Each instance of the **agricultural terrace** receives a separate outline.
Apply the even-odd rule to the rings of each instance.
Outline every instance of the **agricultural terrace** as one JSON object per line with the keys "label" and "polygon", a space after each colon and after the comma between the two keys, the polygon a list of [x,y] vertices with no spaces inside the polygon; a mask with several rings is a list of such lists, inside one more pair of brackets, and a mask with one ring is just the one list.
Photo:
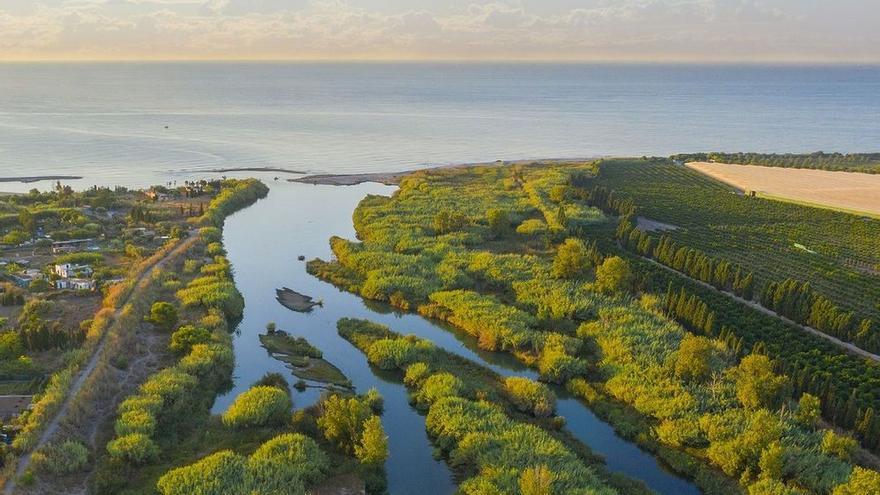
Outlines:
{"label": "agricultural terrace", "polygon": [[791,170],[770,167],[709,162],[690,162],[686,166],[748,193],[753,191],[759,195],[846,211],[858,215],[860,211],[880,218],[880,202],[877,198],[877,191],[880,191],[880,175],[799,169]]}
{"label": "agricultural terrace", "polygon": [[[695,480],[708,493],[730,493],[731,482],[755,493],[844,493],[866,484],[880,491],[880,476],[872,470],[877,461],[848,433],[830,429],[822,418],[822,398],[809,393],[795,393],[764,345],[749,349],[732,345],[731,330],[715,320],[714,309],[693,294],[653,289],[654,273],[613,241],[617,220],[590,206],[588,188],[597,170],[595,163],[547,163],[525,166],[423,171],[408,175],[392,198],[369,197],[360,204],[353,217],[360,242],[332,238],[335,261],[311,260],[309,272],[362,296],[453,323],[474,337],[482,349],[509,352],[538,371],[544,381],[563,384],[627,436],[653,452],[675,470]],[[880,383],[877,368],[821,345],[799,358],[820,362],[821,380],[835,373],[863,373],[862,383]],[[367,348],[369,360],[380,366],[409,365],[410,349],[398,340]],[[455,409],[467,406],[438,401],[431,406],[427,426],[441,439],[449,412],[433,413],[440,404]],[[512,480],[478,475],[479,490],[511,486]],[[688,228],[686,208],[677,207],[677,215],[651,217]],[[683,171],[725,197],[729,190],[683,167]],[[877,432],[872,413],[853,407],[853,415],[871,423],[870,438]],[[630,201],[604,197],[602,204],[613,204],[616,210],[633,210]],[[834,361],[848,363],[842,371],[823,364],[823,351]],[[655,176],[632,178],[650,186],[665,184]],[[501,434],[495,421],[485,424],[489,434]],[[731,215],[708,208],[711,218],[727,218]],[[455,437],[443,442],[446,449],[457,449]],[[448,390],[455,380],[436,378]],[[784,336],[801,339],[805,334],[794,330]],[[858,397],[873,405],[874,396]],[[476,454],[477,471],[484,466]]]}
{"label": "agricultural terrace", "polygon": [[[736,194],[733,189],[698,172],[665,160],[607,160],[600,164],[601,172],[591,187],[599,186],[614,192],[616,197],[628,199],[637,205],[639,215],[678,227],[663,234],[679,246],[694,249],[719,261],[725,261],[754,276],[754,296],[757,300],[770,282],[782,283],[789,279],[809,285],[808,291],[828,299],[844,313],[853,312],[844,333],[835,335],[876,353],[880,347],[879,332],[872,326],[864,333],[858,328],[866,318],[875,326],[880,317],[880,221],[840,212]],[[656,247],[661,233],[652,233]]]}

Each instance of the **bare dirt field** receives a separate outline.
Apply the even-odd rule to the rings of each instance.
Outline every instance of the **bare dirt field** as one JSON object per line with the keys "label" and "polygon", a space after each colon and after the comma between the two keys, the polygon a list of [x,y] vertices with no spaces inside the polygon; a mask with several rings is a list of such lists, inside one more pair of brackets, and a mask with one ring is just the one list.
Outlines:
{"label": "bare dirt field", "polygon": [[880,174],[871,174],[805,169],[784,168],[704,162],[691,162],[686,166],[744,191],[756,191],[758,195],[773,197],[779,199],[854,212],[862,212],[880,217]]}

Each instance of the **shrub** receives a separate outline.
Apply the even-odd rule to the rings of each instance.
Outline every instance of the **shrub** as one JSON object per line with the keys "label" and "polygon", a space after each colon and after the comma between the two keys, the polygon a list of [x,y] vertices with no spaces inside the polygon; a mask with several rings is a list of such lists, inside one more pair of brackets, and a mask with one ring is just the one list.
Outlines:
{"label": "shrub", "polygon": [[211,455],[191,465],[169,471],[158,480],[157,487],[159,492],[163,495],[245,495],[247,491],[245,482],[246,472],[246,463],[245,459],[229,450],[224,450]]}
{"label": "shrub", "polygon": [[171,331],[177,323],[178,317],[177,309],[173,304],[162,301],[153,303],[148,320],[162,330],[167,331]]}
{"label": "shrub", "polygon": [[418,387],[424,379],[430,374],[430,368],[425,362],[417,362],[406,367],[404,382],[408,387]]}
{"label": "shrub", "polygon": [[510,400],[519,410],[539,417],[552,415],[555,408],[555,396],[546,385],[524,377],[508,377],[504,379],[504,388]]}
{"label": "shrub", "polygon": [[204,328],[191,325],[186,325],[177,329],[172,335],[169,344],[169,349],[173,352],[179,354],[185,354],[191,351],[192,345],[208,343],[211,339],[211,332]]}
{"label": "shrub", "polygon": [[301,434],[292,434],[288,433],[277,436],[263,444],[251,455],[247,462],[248,475],[253,481],[253,488],[261,493],[283,493],[292,485],[303,484],[310,485],[323,479],[331,468],[331,463],[327,456],[313,440]]}
{"label": "shrub", "polygon": [[822,452],[839,458],[843,460],[848,461],[858,446],[857,441],[851,437],[838,434],[831,430],[826,430],[822,438],[821,447]]}
{"label": "shrub", "polygon": [[292,401],[288,394],[276,387],[262,386],[255,386],[239,395],[222,416],[222,423],[228,427],[239,428],[283,423],[287,418],[292,408]]}
{"label": "shrub", "polygon": [[441,398],[460,396],[464,389],[464,385],[460,379],[450,373],[444,372],[440,372],[432,375],[426,378],[413,397],[416,403],[420,406],[425,407],[429,406]]}
{"label": "shrub", "polygon": [[871,470],[856,466],[847,482],[836,487],[833,491],[833,495],[860,495],[880,493],[880,473]]}
{"label": "shrub", "polygon": [[121,436],[111,441],[107,445],[107,450],[111,457],[136,465],[146,463],[154,459],[159,453],[159,448],[148,436],[141,433],[133,433],[127,435]]}
{"label": "shrub", "polygon": [[151,436],[155,430],[156,424],[156,420],[154,416],[150,411],[146,410],[133,409],[122,413],[115,423],[115,431],[117,436],[123,436],[134,433],[138,433]]}
{"label": "shrub", "polygon": [[37,470],[46,471],[56,476],[69,474],[81,470],[88,464],[89,452],[88,448],[81,443],[73,440],[66,440],[59,444],[50,444],[43,449],[34,453],[32,460],[34,465]]}

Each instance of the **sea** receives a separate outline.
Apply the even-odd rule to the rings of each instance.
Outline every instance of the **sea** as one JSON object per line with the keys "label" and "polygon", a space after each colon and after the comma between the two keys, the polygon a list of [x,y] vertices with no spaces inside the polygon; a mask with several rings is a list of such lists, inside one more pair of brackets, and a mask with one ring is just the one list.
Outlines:
{"label": "sea", "polygon": [[[270,167],[310,173],[340,173],[397,171],[442,164],[542,158],[576,158],[615,155],[667,155],[681,152],[712,151],[803,152],[817,151],[866,152],[880,149],[880,66],[819,66],[497,63],[10,63],[0,64],[0,177],[55,175],[83,176],[79,181],[64,181],[79,189],[96,184],[139,186],[197,177],[216,169]],[[18,191],[51,186],[49,182],[23,184],[3,182],[0,191]]]}

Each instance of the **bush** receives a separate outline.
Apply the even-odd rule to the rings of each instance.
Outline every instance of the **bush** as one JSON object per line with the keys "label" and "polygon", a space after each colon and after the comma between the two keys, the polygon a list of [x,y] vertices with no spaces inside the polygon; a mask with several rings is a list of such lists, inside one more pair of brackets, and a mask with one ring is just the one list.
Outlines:
{"label": "bush", "polygon": [[429,376],[430,372],[429,366],[423,362],[417,362],[406,367],[404,382],[408,387],[416,387],[420,385],[423,380]]}
{"label": "bush", "polygon": [[159,328],[164,331],[171,331],[178,322],[178,314],[177,309],[173,304],[162,301],[153,303],[148,320]]}
{"label": "bush", "polygon": [[81,470],[88,464],[89,454],[88,448],[79,442],[71,440],[67,440],[59,444],[52,444],[48,445],[43,449],[34,453],[32,459],[35,469],[49,473],[56,476],[69,474]]}
{"label": "bush", "polygon": [[247,494],[246,477],[246,466],[245,459],[229,450],[224,450],[211,455],[191,465],[169,471],[158,480],[157,487],[159,492],[163,495],[243,495]]}
{"label": "bush", "polygon": [[191,325],[186,325],[177,329],[172,335],[169,344],[169,349],[173,352],[179,354],[187,354],[195,344],[203,344],[208,343],[211,339],[211,332],[204,328]]}
{"label": "bush", "polygon": [[511,402],[521,411],[540,417],[552,415],[555,408],[555,396],[546,385],[524,377],[508,377],[504,379],[504,388]]}
{"label": "bush", "polygon": [[140,433],[134,433],[119,437],[107,443],[107,450],[111,457],[137,465],[146,463],[157,457],[159,453],[159,448],[147,435]]}
{"label": "bush", "polygon": [[832,455],[846,461],[850,460],[858,445],[856,440],[849,436],[840,435],[831,430],[826,430],[823,436],[821,444],[821,452]]}
{"label": "bush", "polygon": [[460,396],[463,392],[465,387],[462,381],[452,374],[445,372],[440,372],[432,375],[426,378],[415,394],[413,394],[413,398],[418,405],[422,407],[427,407],[442,398]]}
{"label": "bush", "polygon": [[239,395],[222,416],[222,423],[228,427],[239,428],[277,424],[285,422],[292,408],[291,397],[280,388],[267,386],[255,386]]}
{"label": "bush", "polygon": [[261,493],[285,493],[289,486],[300,484],[311,485],[323,479],[331,468],[331,463],[327,456],[313,440],[301,434],[288,434],[277,436],[260,446],[250,457],[247,462],[248,475],[253,481],[253,489]]}
{"label": "bush", "polygon": [[143,434],[147,436],[152,436],[156,427],[156,420],[154,416],[150,411],[141,409],[134,409],[122,413],[115,423],[115,431],[117,436],[123,436],[134,433]]}

